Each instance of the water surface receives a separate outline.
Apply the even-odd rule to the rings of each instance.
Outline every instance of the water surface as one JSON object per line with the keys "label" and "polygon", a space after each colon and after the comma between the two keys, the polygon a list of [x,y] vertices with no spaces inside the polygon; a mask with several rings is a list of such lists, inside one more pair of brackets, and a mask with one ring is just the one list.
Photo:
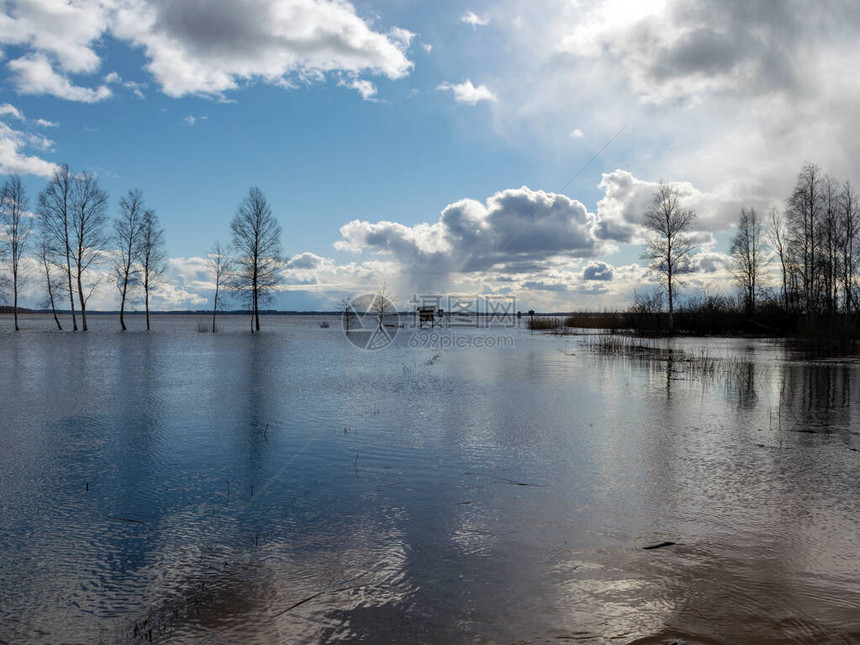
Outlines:
{"label": "water surface", "polygon": [[[244,318],[225,318],[220,334],[198,333],[195,317],[157,316],[148,334],[137,316],[122,334],[114,317],[93,316],[89,333],[52,332],[48,318],[25,316],[20,334],[0,330],[0,643],[207,642],[539,643],[550,642],[668,644],[677,638],[695,644],[857,643],[860,639],[860,422],[860,385],[854,360],[814,359],[772,340],[694,339],[664,343],[657,354],[633,356],[594,352],[574,336],[556,337],[516,330],[457,329],[457,335],[511,335],[514,347],[413,348],[406,329],[385,350],[362,352],[346,342],[334,318],[330,328],[319,328],[319,317],[266,316],[262,334],[249,335]],[[643,550],[666,540],[673,546]]]}

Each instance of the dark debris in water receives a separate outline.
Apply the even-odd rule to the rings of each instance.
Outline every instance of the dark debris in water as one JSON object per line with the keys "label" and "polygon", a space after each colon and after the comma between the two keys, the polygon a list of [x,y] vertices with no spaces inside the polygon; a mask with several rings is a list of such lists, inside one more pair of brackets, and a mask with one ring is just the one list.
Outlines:
{"label": "dark debris in water", "polygon": [[642,547],[643,550],[650,550],[662,548],[676,545],[678,543],[671,541],[665,541],[660,543]]}

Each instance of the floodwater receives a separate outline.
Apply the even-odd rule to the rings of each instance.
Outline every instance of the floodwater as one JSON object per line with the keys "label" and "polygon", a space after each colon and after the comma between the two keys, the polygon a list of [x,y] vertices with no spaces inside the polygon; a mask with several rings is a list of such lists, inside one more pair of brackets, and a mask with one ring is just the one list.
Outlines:
{"label": "floodwater", "polygon": [[0,319],[0,638],[1,643],[471,643],[702,644],[860,643],[860,374],[855,360],[811,359],[775,340],[699,339],[658,343],[659,352],[596,352],[579,337],[533,334],[524,329],[461,329],[438,332],[440,343],[454,332],[461,347],[433,347],[401,329],[391,346],[375,351],[358,350],[346,341],[335,318],[323,329],[319,317],[266,316],[262,334],[251,336],[244,318],[225,318],[220,334],[198,333],[196,317],[157,316],[149,334],[138,316],[122,334],[115,317],[93,316],[88,334],[52,331],[46,317],[23,317],[23,332],[14,335],[6,316]]}

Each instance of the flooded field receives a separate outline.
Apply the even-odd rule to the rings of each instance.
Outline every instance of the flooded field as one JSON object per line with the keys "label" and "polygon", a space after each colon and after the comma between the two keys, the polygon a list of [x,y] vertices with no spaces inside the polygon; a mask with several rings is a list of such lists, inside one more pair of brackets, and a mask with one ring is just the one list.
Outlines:
{"label": "flooded field", "polygon": [[[122,334],[115,317],[93,316],[88,334],[51,331],[48,318],[25,317],[18,335],[0,318],[0,643],[316,643],[320,642],[427,643],[763,644],[860,643],[860,374],[855,360],[810,357],[776,340],[691,339],[622,346],[582,337],[533,334],[523,328],[494,330],[463,328],[416,340],[407,327],[384,349],[363,352],[346,341],[336,318],[324,329],[320,317],[266,316],[262,334],[251,336],[245,318],[224,318],[221,334],[198,333],[196,317],[157,316],[148,335],[137,316]],[[461,345],[441,347],[440,337],[454,332]]]}

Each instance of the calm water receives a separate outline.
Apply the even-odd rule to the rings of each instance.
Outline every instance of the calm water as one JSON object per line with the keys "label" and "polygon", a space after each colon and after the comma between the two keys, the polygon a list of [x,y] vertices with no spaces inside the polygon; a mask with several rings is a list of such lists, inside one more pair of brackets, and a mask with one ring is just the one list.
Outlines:
{"label": "calm water", "polygon": [[[320,329],[317,317],[265,317],[263,334],[250,336],[244,319],[227,319],[220,335],[198,333],[194,317],[156,317],[148,335],[137,317],[123,335],[114,317],[94,317],[89,334],[51,332],[48,319],[26,317],[19,335],[5,316],[0,321],[0,643],[188,642],[251,643],[358,641],[373,643],[633,643],[860,643],[860,374],[854,361],[810,360],[775,342],[713,339],[676,342],[671,355],[629,357],[597,354],[575,337],[535,336],[524,330],[492,331],[515,339],[509,348],[411,348],[407,329],[384,351],[363,352],[348,345],[336,323]],[[674,546],[644,551],[643,547],[667,541]],[[460,338],[488,332],[462,329]]]}

